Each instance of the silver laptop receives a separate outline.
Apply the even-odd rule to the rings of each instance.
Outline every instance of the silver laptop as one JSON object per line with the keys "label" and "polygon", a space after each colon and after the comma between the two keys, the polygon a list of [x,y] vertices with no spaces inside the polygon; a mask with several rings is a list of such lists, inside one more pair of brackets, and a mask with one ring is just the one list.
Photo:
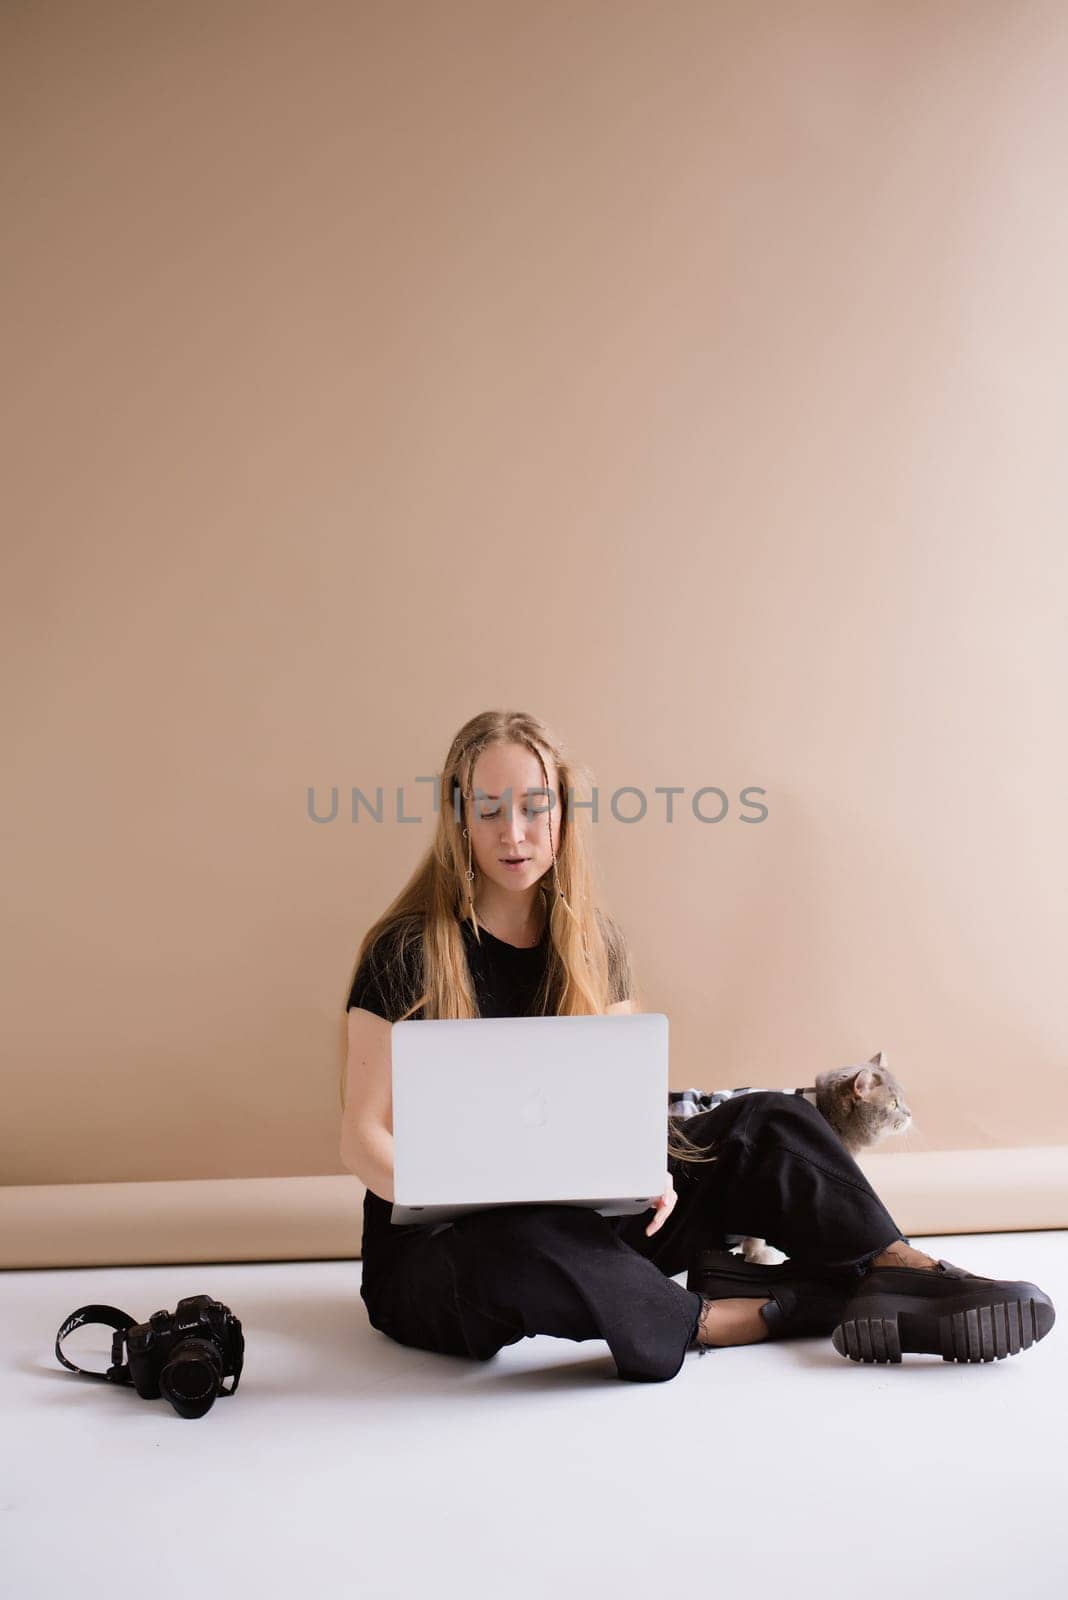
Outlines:
{"label": "silver laptop", "polygon": [[663,1013],[399,1021],[391,1027],[395,1194],[392,1223],[445,1222],[466,1213],[506,1205],[547,1202],[586,1206],[610,1216],[645,1211],[664,1190],[667,1170],[668,1018]]}

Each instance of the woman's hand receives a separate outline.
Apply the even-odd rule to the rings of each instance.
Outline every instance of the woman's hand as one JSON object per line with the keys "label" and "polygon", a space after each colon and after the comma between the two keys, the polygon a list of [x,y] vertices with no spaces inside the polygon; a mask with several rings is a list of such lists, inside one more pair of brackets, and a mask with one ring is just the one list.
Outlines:
{"label": "woman's hand", "polygon": [[661,1227],[675,1206],[677,1198],[670,1170],[667,1174],[667,1186],[664,1192],[655,1203],[656,1214],[645,1230],[647,1236],[652,1235]]}

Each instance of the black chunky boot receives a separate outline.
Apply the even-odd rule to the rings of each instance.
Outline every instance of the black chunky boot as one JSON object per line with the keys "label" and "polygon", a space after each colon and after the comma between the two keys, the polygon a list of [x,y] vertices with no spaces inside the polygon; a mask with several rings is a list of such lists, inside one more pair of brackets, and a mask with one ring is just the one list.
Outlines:
{"label": "black chunky boot", "polygon": [[940,1258],[935,1269],[888,1266],[872,1267],[853,1287],[832,1335],[833,1346],[840,1355],[861,1363],[900,1363],[903,1353],[939,1354],[944,1361],[991,1361],[1015,1354],[1041,1340],[1055,1324],[1055,1310],[1049,1295],[1030,1281],[997,1280],[979,1276]]}
{"label": "black chunky boot", "polygon": [[857,1276],[832,1269],[807,1268],[788,1260],[774,1265],[751,1263],[729,1251],[711,1248],[701,1251],[687,1273],[686,1287],[711,1300],[771,1295],[771,1299],[760,1310],[768,1330],[767,1339],[781,1339],[828,1336],[841,1321],[847,1303],[856,1290]]}

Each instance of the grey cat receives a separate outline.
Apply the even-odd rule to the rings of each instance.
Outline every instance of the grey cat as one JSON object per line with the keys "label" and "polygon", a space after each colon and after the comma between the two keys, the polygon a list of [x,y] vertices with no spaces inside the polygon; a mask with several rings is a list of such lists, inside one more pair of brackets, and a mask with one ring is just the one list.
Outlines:
{"label": "grey cat", "polygon": [[[880,1051],[862,1065],[834,1069],[817,1075],[815,1085],[794,1091],[809,1100],[824,1115],[851,1156],[872,1147],[888,1136],[905,1132],[911,1124],[912,1115],[899,1080],[890,1072],[885,1051]],[[745,1088],[707,1093],[691,1090],[671,1094],[671,1114],[686,1117],[736,1095],[756,1091]],[[754,1236],[740,1238],[740,1252],[747,1261],[776,1264],[787,1259],[785,1253]],[[731,1235],[726,1242],[737,1244],[739,1236]]]}

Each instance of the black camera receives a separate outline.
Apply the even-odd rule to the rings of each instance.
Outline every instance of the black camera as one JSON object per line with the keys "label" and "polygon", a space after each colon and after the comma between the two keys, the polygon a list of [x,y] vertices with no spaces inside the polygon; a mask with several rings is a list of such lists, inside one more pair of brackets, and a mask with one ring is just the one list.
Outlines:
{"label": "black camera", "polygon": [[[71,1371],[117,1383],[132,1384],[143,1399],[166,1398],[181,1417],[196,1418],[208,1412],[217,1395],[235,1393],[243,1364],[244,1341],[240,1320],[222,1303],[202,1294],[179,1299],[174,1313],[159,1309],[144,1323],[135,1324],[131,1316],[111,1306],[90,1305],[73,1312],[60,1328],[56,1341],[56,1356]],[[89,1372],[74,1365],[61,1353],[61,1341],[77,1326],[100,1322],[116,1329],[112,1345],[112,1365],[105,1373]],[[124,1339],[128,1350],[128,1366],[121,1361]],[[229,1390],[222,1385],[224,1377],[234,1378]]]}

